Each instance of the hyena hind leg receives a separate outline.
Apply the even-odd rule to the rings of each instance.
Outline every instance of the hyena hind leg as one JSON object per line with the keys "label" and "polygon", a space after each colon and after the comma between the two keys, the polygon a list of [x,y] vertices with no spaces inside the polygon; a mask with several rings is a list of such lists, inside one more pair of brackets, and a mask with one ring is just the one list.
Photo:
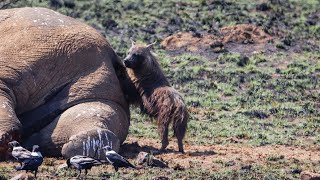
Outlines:
{"label": "hyena hind leg", "polygon": [[162,153],[165,150],[169,143],[168,136],[168,131],[169,123],[159,123],[158,126],[159,134],[160,132],[161,142],[162,144],[160,150]]}
{"label": "hyena hind leg", "polygon": [[185,135],[187,126],[187,120],[185,119],[181,122],[176,122],[176,124],[174,124],[174,133],[177,139],[178,144],[179,152],[184,153],[183,143],[183,139]]}

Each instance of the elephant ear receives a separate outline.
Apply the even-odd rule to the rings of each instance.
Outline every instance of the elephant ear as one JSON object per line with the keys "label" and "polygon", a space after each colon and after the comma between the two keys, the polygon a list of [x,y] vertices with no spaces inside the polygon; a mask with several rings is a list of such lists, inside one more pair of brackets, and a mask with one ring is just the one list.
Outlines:
{"label": "elephant ear", "polygon": [[132,44],[133,47],[136,43],[131,37],[130,40]]}
{"label": "elephant ear", "polygon": [[156,41],[152,43],[147,45],[146,48],[150,50],[151,50],[156,43]]}

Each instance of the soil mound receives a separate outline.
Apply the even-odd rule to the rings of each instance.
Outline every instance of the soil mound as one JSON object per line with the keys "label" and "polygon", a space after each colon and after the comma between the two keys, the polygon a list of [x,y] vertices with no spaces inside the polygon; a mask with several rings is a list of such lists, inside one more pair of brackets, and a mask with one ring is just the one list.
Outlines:
{"label": "soil mound", "polygon": [[210,34],[203,34],[192,32],[180,32],[176,34],[170,36],[164,39],[161,43],[162,47],[167,50],[172,51],[177,51],[200,52],[220,52],[224,51],[227,44],[235,43],[238,44],[253,44],[261,46],[273,39],[270,35],[266,33],[259,27],[254,25],[246,24],[242,24],[238,25],[220,28],[220,32],[221,36],[218,36]]}
{"label": "soil mound", "polygon": [[263,31],[260,27],[254,25],[246,24],[241,24],[239,25],[232,26],[226,27],[224,27],[220,29],[222,34],[224,35],[223,40],[224,43],[234,42],[239,43],[245,43],[243,44],[252,43],[256,43],[260,44],[262,43],[266,43],[272,39],[272,37],[268,34]]}
{"label": "soil mound", "polygon": [[196,52],[202,50],[206,50],[208,49],[215,44],[222,44],[222,41],[217,37],[213,35],[202,35],[193,33],[185,32],[180,32],[176,34],[175,34],[164,39],[161,43],[162,46],[167,50],[172,50],[170,51],[177,50],[183,50],[191,52]]}

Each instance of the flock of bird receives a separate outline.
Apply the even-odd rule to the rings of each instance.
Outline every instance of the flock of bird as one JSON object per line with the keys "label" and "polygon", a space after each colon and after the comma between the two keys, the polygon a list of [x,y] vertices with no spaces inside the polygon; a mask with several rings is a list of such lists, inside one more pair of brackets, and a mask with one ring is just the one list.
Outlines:
{"label": "flock of bird", "polygon": [[[20,163],[20,167],[15,168],[17,171],[24,170],[27,172],[30,171],[34,171],[34,175],[36,179],[36,176],[38,171],[38,167],[42,164],[43,160],[43,156],[39,150],[39,146],[34,144],[32,152],[31,152],[24,148],[16,141],[9,142],[9,144],[12,148],[12,156]],[[98,166],[103,164],[101,161],[87,156],[81,155],[77,155],[67,159],[66,163],[68,168],[72,167],[78,169],[79,173],[77,177],[81,177],[81,170],[85,170],[85,177],[89,171],[93,166]],[[105,152],[106,156],[106,160],[113,166],[116,172],[117,172],[120,167],[129,168],[137,168],[133,165],[126,159],[117,153],[109,146],[106,146],[102,148]]]}

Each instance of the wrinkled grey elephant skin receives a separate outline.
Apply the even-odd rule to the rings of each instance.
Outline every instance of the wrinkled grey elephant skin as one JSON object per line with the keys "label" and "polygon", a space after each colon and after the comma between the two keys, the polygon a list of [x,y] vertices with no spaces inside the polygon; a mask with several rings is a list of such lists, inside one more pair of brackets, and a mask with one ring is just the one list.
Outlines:
{"label": "wrinkled grey elephant skin", "polygon": [[79,21],[45,8],[20,8],[16,9],[0,10],[0,138],[0,153],[2,160],[6,156],[8,149],[7,143],[14,139],[20,141],[28,147],[34,144],[38,144],[46,156],[60,156],[69,157],[76,154],[88,155],[93,156],[95,152],[100,159],[105,157],[99,148],[105,145],[111,145],[116,151],[127,136],[129,125],[129,114],[128,105],[124,97],[118,75],[122,72],[121,62],[104,37],[91,27]]}

